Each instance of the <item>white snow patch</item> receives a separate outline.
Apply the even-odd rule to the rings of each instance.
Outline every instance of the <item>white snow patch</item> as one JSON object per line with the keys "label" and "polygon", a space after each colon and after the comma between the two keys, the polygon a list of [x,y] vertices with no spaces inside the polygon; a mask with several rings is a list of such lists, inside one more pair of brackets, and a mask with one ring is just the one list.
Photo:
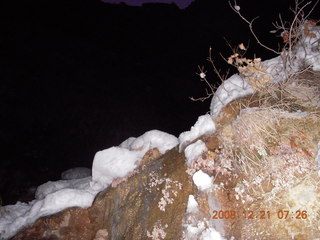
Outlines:
{"label": "white snow patch", "polygon": [[126,176],[130,172],[134,170],[138,165],[138,163],[141,158],[141,156],[138,151],[131,151],[127,149],[118,147],[113,147],[96,153],[93,161],[92,174],[92,181],[91,185],[94,189],[98,190],[102,190],[110,185],[114,178],[120,178]]}
{"label": "white snow patch", "polygon": [[83,167],[76,167],[67,170],[61,173],[61,179],[64,180],[78,179],[87,177],[91,176],[91,169]]}
{"label": "white snow patch", "polygon": [[199,140],[194,143],[189,145],[184,151],[187,163],[188,166],[190,167],[195,159],[204,152],[208,150],[204,142],[200,140]]}
{"label": "white snow patch", "polygon": [[35,198],[38,199],[43,199],[48,195],[64,189],[75,189],[79,190],[92,191],[90,187],[91,176],[86,178],[78,179],[67,180],[51,181],[50,181],[43,184],[38,187],[35,194]]}
{"label": "white snow patch", "polygon": [[207,229],[203,231],[200,237],[200,240],[225,240],[225,238],[223,238],[219,232],[218,232],[213,228],[207,228]]}
{"label": "white snow patch", "polygon": [[200,170],[195,173],[194,173],[193,177],[193,181],[198,188],[198,189],[202,190],[202,191],[212,187],[212,177],[205,173],[201,170]]}
{"label": "white snow patch", "polygon": [[212,116],[215,117],[218,115],[222,108],[232,101],[236,99],[253,93],[254,89],[249,85],[247,81],[239,75],[238,74],[234,74],[229,78],[222,83],[216,91],[212,99],[210,107],[210,111]]}
{"label": "white snow patch", "polygon": [[179,144],[180,142],[179,148],[180,153],[182,150],[186,145],[202,135],[213,132],[216,130],[215,124],[212,118],[209,114],[207,114],[199,117],[197,121],[194,126],[191,127],[190,131],[186,131],[180,134],[179,137]]}
{"label": "white snow patch", "polygon": [[205,230],[205,223],[202,221],[199,222],[195,225],[197,226],[194,226],[190,224],[187,225],[187,238],[188,240],[191,239],[189,240],[193,239],[197,239],[195,237]]}
{"label": "white snow patch", "polygon": [[[320,71],[320,26],[313,26],[309,25],[308,27],[311,34],[308,36],[304,35],[302,39],[298,43],[296,48],[294,49],[293,56],[296,56],[295,63],[297,68],[305,62],[306,64],[311,66],[313,71]],[[314,34],[313,38],[311,35]]]}
{"label": "white snow patch", "polygon": [[152,130],[145,133],[136,139],[132,137],[121,143],[119,147],[112,147],[108,149],[101,151],[97,152],[95,156],[93,161],[92,174],[92,181],[91,185],[94,189],[101,190],[105,188],[110,185],[113,179],[123,177],[134,170],[138,166],[140,161],[143,157],[146,152],[153,148],[157,148],[162,155],[167,151],[178,145],[178,139],[174,136],[167,133],[156,130]]}
{"label": "white snow patch", "polygon": [[18,202],[14,205],[3,206],[0,211],[0,239],[8,239],[16,234],[21,229],[27,225],[32,223],[41,217],[51,215],[70,207],[78,207],[85,208],[90,207],[98,191],[93,190],[90,186],[91,177],[73,180],[62,180],[54,182],[48,182],[38,187],[36,194],[36,199],[28,203],[24,203]]}
{"label": "white snow patch", "polygon": [[187,213],[194,213],[198,212],[198,208],[199,206],[193,195],[189,195],[187,209]]}
{"label": "white snow patch", "polygon": [[129,138],[122,142],[119,146],[119,147],[129,149],[131,149],[131,147],[130,147],[132,144],[136,139],[135,137],[129,137]]}
{"label": "white snow patch", "polygon": [[126,148],[129,150],[141,151],[143,155],[149,150],[153,148],[158,148],[159,152],[162,154],[178,145],[179,143],[178,139],[174,136],[170,134],[157,130],[150,130],[152,131],[148,131],[139,137],[138,138],[134,138],[132,137],[120,144],[120,147]]}

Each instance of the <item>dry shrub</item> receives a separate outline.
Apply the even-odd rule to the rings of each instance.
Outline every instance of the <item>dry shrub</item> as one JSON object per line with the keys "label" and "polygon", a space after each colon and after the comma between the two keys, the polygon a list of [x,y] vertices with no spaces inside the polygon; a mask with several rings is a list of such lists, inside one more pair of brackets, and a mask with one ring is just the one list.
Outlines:
{"label": "dry shrub", "polygon": [[269,107],[281,109],[292,112],[297,111],[306,111],[315,112],[319,111],[320,107],[320,73],[309,70],[293,75],[286,81],[268,85],[268,86],[257,91],[251,99],[252,99],[251,105],[258,102],[258,105],[262,107]]}

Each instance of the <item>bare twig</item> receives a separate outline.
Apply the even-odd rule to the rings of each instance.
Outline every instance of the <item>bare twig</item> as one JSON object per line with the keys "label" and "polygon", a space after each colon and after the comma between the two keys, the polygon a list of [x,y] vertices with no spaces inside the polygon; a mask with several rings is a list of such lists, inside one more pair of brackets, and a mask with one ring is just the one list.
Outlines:
{"label": "bare twig", "polygon": [[235,8],[236,4],[236,1],[234,1],[234,5],[231,4],[229,0],[229,4],[232,10],[236,12],[240,17],[243,20],[248,24],[250,31],[259,45],[272,52],[278,55],[281,53],[269,47],[262,43],[258,37],[255,33],[253,29],[253,23],[258,17],[255,18],[250,21],[245,18],[240,12],[240,10]]}

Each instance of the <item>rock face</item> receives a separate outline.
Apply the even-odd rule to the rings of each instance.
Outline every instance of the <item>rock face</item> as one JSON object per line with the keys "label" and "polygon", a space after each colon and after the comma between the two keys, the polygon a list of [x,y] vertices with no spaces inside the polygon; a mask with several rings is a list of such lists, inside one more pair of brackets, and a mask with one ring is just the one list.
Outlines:
{"label": "rock face", "polygon": [[131,177],[129,181],[119,183],[115,188],[111,187],[100,193],[95,200],[93,206],[87,209],[79,209],[73,208],[65,211],[54,216],[40,219],[30,227],[17,234],[13,239],[27,239],[31,240],[48,239],[94,239],[98,240],[107,239],[148,239],[147,234],[152,235],[157,235],[157,229],[164,228],[167,239],[174,239],[182,234],[180,228],[185,212],[188,197],[192,192],[191,178],[187,174],[183,154],[178,153],[177,148],[164,155],[159,157],[159,153],[155,150],[148,152],[145,156],[143,161],[144,163],[136,174]]}
{"label": "rock face", "polygon": [[[254,239],[262,240],[293,239],[303,240],[320,238],[320,192],[319,188],[320,174],[320,128],[319,101],[307,101],[306,96],[320,96],[308,94],[308,90],[315,92],[319,91],[319,78],[313,76],[305,87],[305,100],[301,101],[300,93],[290,82],[286,91],[282,92],[281,97],[290,91],[290,99],[278,98],[277,86],[267,92],[232,101],[215,119],[217,129],[213,134],[202,136],[194,141],[202,140],[206,144],[207,150],[201,154],[187,167],[184,153],[175,148],[162,155],[155,148],[146,153],[139,169],[123,179],[117,179],[106,189],[97,196],[92,206],[87,209],[71,208],[55,215],[40,219],[31,226],[23,230],[11,239],[46,240],[61,239],[65,240],[150,239],[206,239],[205,236],[215,236],[220,239],[218,232],[225,238],[241,240]],[[192,180],[192,174],[201,169],[212,178],[212,186],[205,190],[198,190]],[[193,207],[188,206],[189,195],[194,202]],[[310,90],[310,81],[314,83]]]}

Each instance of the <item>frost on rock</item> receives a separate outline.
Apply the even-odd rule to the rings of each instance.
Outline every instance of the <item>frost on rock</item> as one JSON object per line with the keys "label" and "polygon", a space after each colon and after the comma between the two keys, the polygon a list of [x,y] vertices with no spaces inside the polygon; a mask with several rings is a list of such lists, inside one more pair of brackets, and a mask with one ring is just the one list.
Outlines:
{"label": "frost on rock", "polygon": [[237,74],[234,74],[228,79],[223,82],[219,87],[215,93],[212,99],[210,107],[210,112],[213,117],[216,117],[219,113],[222,108],[232,101],[236,99],[253,93],[254,89],[247,83],[247,81]]}
{"label": "frost on rock", "polygon": [[216,129],[215,124],[210,115],[206,114],[199,117],[197,121],[194,126],[191,127],[190,131],[188,131],[184,132],[179,135],[179,144],[180,142],[179,148],[180,153],[184,147],[191,142],[197,138],[205,134],[214,132]]}
{"label": "frost on rock", "polygon": [[169,178],[159,178],[157,174],[153,172],[149,173],[150,179],[150,183],[149,181],[147,189],[150,193],[154,190],[159,190],[159,185],[162,185],[164,182],[164,186],[161,191],[162,195],[162,196],[158,204],[159,209],[164,212],[168,204],[173,204],[175,196],[176,197],[177,197],[178,191],[182,190],[182,185],[180,182],[173,180]]}
{"label": "frost on rock", "polygon": [[158,240],[165,239],[167,234],[166,234],[165,230],[168,226],[166,223],[163,227],[160,221],[158,221],[153,228],[151,234],[148,230],[147,233],[147,237],[152,239],[153,240]]}
{"label": "frost on rock", "polygon": [[191,167],[194,160],[200,155],[204,152],[208,150],[205,143],[203,141],[199,140],[198,141],[194,143],[189,145],[184,151],[187,163],[188,166]]}

